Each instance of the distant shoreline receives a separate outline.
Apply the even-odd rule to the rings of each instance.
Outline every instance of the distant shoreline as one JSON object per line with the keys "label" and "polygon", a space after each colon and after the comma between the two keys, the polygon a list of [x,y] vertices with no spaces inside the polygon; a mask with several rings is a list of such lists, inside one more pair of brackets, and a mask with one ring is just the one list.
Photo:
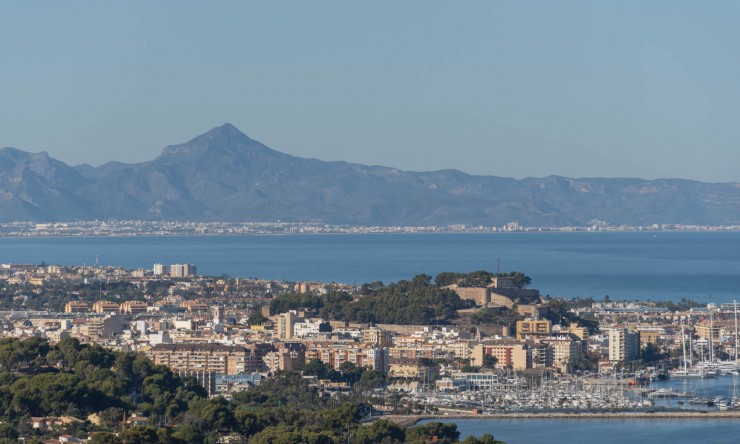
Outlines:
{"label": "distant shoreline", "polygon": [[362,229],[362,227],[354,227],[358,230],[347,229],[308,231],[304,232],[276,231],[228,232],[224,233],[208,232],[199,233],[174,231],[170,232],[124,232],[106,231],[83,230],[65,233],[57,231],[43,232],[35,232],[31,230],[20,233],[16,232],[5,233],[0,230],[0,239],[58,239],[81,238],[126,238],[149,237],[251,237],[294,236],[342,235],[464,235],[485,234],[489,235],[526,234],[560,233],[565,234],[577,233],[588,234],[625,233],[657,234],[672,233],[730,233],[740,232],[740,227],[709,227],[690,229],[621,229],[599,230],[575,229],[571,230],[565,229],[548,228],[506,231],[464,230],[407,230]]}

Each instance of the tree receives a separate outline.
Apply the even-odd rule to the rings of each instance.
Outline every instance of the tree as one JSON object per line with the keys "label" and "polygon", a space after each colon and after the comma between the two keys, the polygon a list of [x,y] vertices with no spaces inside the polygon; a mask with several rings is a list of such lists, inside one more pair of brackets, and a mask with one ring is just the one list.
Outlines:
{"label": "tree", "polygon": [[531,278],[523,273],[521,272],[515,271],[508,273],[498,273],[498,277],[508,277],[512,278],[515,286],[519,288],[524,288],[528,287],[531,283]]}
{"label": "tree", "polygon": [[325,364],[318,358],[312,358],[308,363],[304,365],[303,374],[309,376],[315,376],[319,379],[329,379],[330,374],[334,371]]}
{"label": "tree", "polygon": [[488,434],[484,434],[479,439],[473,436],[469,436],[460,443],[462,444],[506,444],[502,441],[496,440],[493,435]]}
{"label": "tree", "polygon": [[93,435],[88,442],[88,444],[120,444],[121,441],[115,434],[106,432],[98,432]]}
{"label": "tree", "polygon": [[258,312],[254,312],[249,318],[249,324],[253,326],[255,325],[259,325],[269,320],[268,319],[260,313]]}
{"label": "tree", "polygon": [[159,443],[159,439],[156,428],[147,426],[133,426],[120,433],[119,437],[122,442],[127,443],[155,444]]}
{"label": "tree", "polygon": [[496,363],[497,364],[498,360],[495,356],[484,354],[483,357],[483,367],[491,369],[495,368]]}
{"label": "tree", "polygon": [[456,442],[458,439],[460,434],[455,423],[450,423],[430,422],[426,424],[413,427],[406,430],[406,438],[408,442],[425,442],[427,439],[436,437],[438,443],[443,444],[450,444]]}
{"label": "tree", "polygon": [[360,378],[354,386],[355,390],[360,391],[365,391],[383,387],[386,381],[385,373],[381,371],[375,370],[365,370],[360,377]]}
{"label": "tree", "polygon": [[0,438],[9,438],[14,440],[18,440],[19,435],[16,429],[10,424],[6,423],[2,423],[0,426]]}
{"label": "tree", "polygon": [[366,444],[385,443],[392,444],[405,442],[406,436],[404,429],[396,423],[384,419],[380,419],[369,425],[360,427],[353,434],[350,442],[353,444]]}
{"label": "tree", "polygon": [[292,444],[296,443],[315,444],[335,444],[337,441],[333,435],[328,431],[317,432],[285,426],[277,426],[275,427],[268,427],[250,438],[250,444]]}
{"label": "tree", "polygon": [[205,436],[197,425],[191,424],[187,424],[179,426],[172,436],[173,438],[181,442],[189,444],[202,444],[205,440]]}
{"label": "tree", "polygon": [[650,365],[665,359],[667,355],[660,348],[657,344],[652,343],[648,343],[641,353],[642,360],[644,364]]}

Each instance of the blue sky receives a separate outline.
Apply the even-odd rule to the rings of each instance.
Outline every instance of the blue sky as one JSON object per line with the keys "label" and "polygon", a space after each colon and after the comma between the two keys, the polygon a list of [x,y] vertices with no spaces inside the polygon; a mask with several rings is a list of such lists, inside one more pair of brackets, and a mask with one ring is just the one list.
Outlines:
{"label": "blue sky", "polygon": [[66,162],[100,164],[110,160],[133,162],[156,158],[164,145],[182,142],[226,121],[271,147],[298,156],[384,165],[413,170],[456,168],[470,173],[518,177],[557,175],[576,177],[678,177],[711,181],[740,181],[740,85],[740,2],[625,1],[615,2],[581,1],[352,2],[344,1],[208,2],[0,2],[0,144],[35,152],[44,150]]}

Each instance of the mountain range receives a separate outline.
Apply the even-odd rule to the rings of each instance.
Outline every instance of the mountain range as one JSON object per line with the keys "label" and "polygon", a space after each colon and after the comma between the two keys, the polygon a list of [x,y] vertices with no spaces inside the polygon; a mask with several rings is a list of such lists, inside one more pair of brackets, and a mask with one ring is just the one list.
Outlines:
{"label": "mountain range", "polygon": [[0,148],[0,221],[55,221],[113,219],[218,221],[283,221],[362,225],[500,225],[512,221],[528,226],[554,226],[585,225],[596,219],[616,225],[643,225],[656,223],[721,225],[740,224],[740,183],[709,183],[679,179],[585,178],[575,179],[555,176],[519,179],[471,175],[455,170],[412,172],[386,167],[302,158],[276,151],[249,137],[230,124],[223,124],[183,144],[168,146],[154,160],[133,164],[112,162],[96,167],[87,165],[69,166],[45,153],[31,153],[12,148]]}

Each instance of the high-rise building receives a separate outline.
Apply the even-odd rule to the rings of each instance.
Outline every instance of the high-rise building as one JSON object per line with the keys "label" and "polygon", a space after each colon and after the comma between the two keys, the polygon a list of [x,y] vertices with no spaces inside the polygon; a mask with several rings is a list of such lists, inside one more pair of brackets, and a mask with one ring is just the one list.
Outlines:
{"label": "high-rise building", "polygon": [[639,334],[630,332],[625,328],[615,328],[610,330],[608,335],[609,343],[609,362],[630,361],[636,359],[639,354]]}
{"label": "high-rise building", "polygon": [[195,275],[197,272],[197,267],[192,264],[172,264],[170,268],[170,275],[173,277],[186,277]]}
{"label": "high-rise building", "polygon": [[549,345],[553,351],[553,365],[565,372],[569,371],[571,362],[576,359],[584,353],[584,343],[576,338],[575,335],[568,335],[566,336],[548,337],[540,340],[541,343]]}
{"label": "high-rise building", "polygon": [[160,276],[168,274],[168,269],[167,265],[163,264],[157,263],[153,265],[153,275],[158,276]]}
{"label": "high-rise building", "polygon": [[277,316],[277,327],[276,331],[279,338],[282,339],[292,339],[294,336],[294,326],[301,318],[298,316],[296,311],[291,310],[285,313],[283,313]]}

